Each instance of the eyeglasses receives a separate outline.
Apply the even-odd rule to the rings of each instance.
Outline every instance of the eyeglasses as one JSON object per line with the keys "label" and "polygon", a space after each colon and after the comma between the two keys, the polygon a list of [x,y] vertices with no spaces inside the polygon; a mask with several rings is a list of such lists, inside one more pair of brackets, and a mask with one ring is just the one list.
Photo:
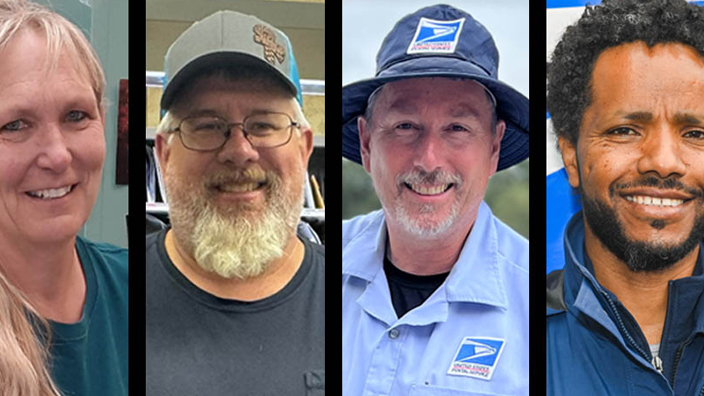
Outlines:
{"label": "eyeglasses", "polygon": [[223,147],[232,134],[233,127],[239,126],[242,130],[245,137],[254,148],[272,148],[282,146],[288,143],[291,139],[293,127],[300,127],[299,123],[294,121],[285,113],[259,113],[248,116],[240,123],[231,123],[226,120],[216,116],[196,116],[184,118],[174,131],[178,132],[182,143],[188,149],[196,151],[213,151]]}

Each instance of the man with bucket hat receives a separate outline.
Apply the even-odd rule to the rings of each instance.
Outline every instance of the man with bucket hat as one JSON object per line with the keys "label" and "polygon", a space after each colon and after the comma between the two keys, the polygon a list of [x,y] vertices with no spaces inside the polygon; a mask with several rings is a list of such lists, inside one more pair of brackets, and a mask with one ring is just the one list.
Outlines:
{"label": "man with bucket hat", "polygon": [[312,131],[302,112],[298,73],[288,37],[276,28],[252,16],[223,10],[193,24],[173,43],[165,57],[166,81],[161,103],[164,114],[157,130],[155,145],[168,196],[170,228],[146,237],[146,395],[313,395],[325,393],[324,248],[297,237],[296,228],[302,208],[306,166],[313,146]]}
{"label": "man with bucket hat", "polygon": [[363,165],[370,175],[384,209],[343,222],[343,395],[449,395],[469,391],[481,394],[528,394],[528,242],[495,217],[482,200],[489,177],[497,170],[505,169],[528,158],[528,99],[497,79],[498,52],[488,31],[467,12],[445,5],[426,7],[401,19],[385,39],[378,54],[376,77],[343,87],[343,157]]}

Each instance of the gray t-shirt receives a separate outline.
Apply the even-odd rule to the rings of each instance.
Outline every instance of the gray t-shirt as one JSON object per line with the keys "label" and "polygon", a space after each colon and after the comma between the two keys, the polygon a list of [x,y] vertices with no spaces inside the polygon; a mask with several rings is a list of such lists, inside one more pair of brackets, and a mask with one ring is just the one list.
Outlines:
{"label": "gray t-shirt", "polygon": [[325,302],[324,247],[304,241],[305,253],[302,265],[289,284],[273,296],[254,302],[245,302],[218,298],[196,287],[176,269],[166,253],[164,245],[165,230],[146,237],[146,395],[151,396],[197,395],[202,396],[243,395],[324,395]]}

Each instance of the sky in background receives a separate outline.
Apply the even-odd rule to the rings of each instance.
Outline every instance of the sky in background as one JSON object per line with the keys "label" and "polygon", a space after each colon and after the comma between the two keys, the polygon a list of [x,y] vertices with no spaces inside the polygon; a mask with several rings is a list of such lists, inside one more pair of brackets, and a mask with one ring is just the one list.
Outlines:
{"label": "sky in background", "polygon": [[[374,76],[376,68],[376,55],[384,38],[391,30],[397,21],[420,8],[439,3],[430,1],[407,0],[399,1],[361,0],[343,0],[343,85]],[[492,35],[499,51],[499,79],[508,84],[528,97],[529,77],[529,35],[528,0],[466,0],[442,2],[466,11],[487,28]]]}

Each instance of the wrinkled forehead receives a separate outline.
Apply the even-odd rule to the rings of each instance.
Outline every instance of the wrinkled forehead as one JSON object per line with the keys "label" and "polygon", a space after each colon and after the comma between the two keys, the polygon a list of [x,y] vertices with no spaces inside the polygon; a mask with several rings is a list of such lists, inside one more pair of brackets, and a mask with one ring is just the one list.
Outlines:
{"label": "wrinkled forehead", "polygon": [[481,84],[473,80],[467,79],[436,77],[434,78],[423,78],[407,79],[388,83],[380,87],[372,94],[377,96],[376,100],[370,98],[370,104],[380,103],[374,110],[381,109],[391,112],[411,113],[416,112],[423,106],[435,106],[447,102],[448,111],[460,115],[464,113],[485,113],[490,114],[494,105],[493,95]]}
{"label": "wrinkled forehead", "polygon": [[[679,44],[658,44],[650,47],[641,41],[622,45],[605,50],[596,60],[593,70],[590,83],[591,104],[585,112],[582,122],[597,109],[602,117],[641,113],[653,115],[664,108],[671,117],[679,112],[701,113],[704,108],[704,58],[693,48]],[[641,115],[640,121],[646,122]]]}
{"label": "wrinkled forehead", "polygon": [[94,91],[99,105],[101,101],[99,90],[93,78],[86,60],[81,54],[76,44],[66,35],[55,31],[53,35],[47,35],[46,30],[33,21],[29,21],[26,25],[16,31],[0,50],[0,59],[7,57],[12,52],[30,49],[36,52],[36,58],[41,67],[41,72],[49,76],[58,72],[65,72],[68,67]]}
{"label": "wrinkled forehead", "polygon": [[[704,79],[704,57],[693,47],[678,43],[660,43],[651,46],[642,41],[638,41],[608,48],[597,57],[593,66],[590,83],[593,93],[595,84],[608,91],[614,84],[639,82],[641,84],[664,85],[674,80],[688,81],[692,84],[700,84]],[[695,71],[688,75],[690,69]]]}

